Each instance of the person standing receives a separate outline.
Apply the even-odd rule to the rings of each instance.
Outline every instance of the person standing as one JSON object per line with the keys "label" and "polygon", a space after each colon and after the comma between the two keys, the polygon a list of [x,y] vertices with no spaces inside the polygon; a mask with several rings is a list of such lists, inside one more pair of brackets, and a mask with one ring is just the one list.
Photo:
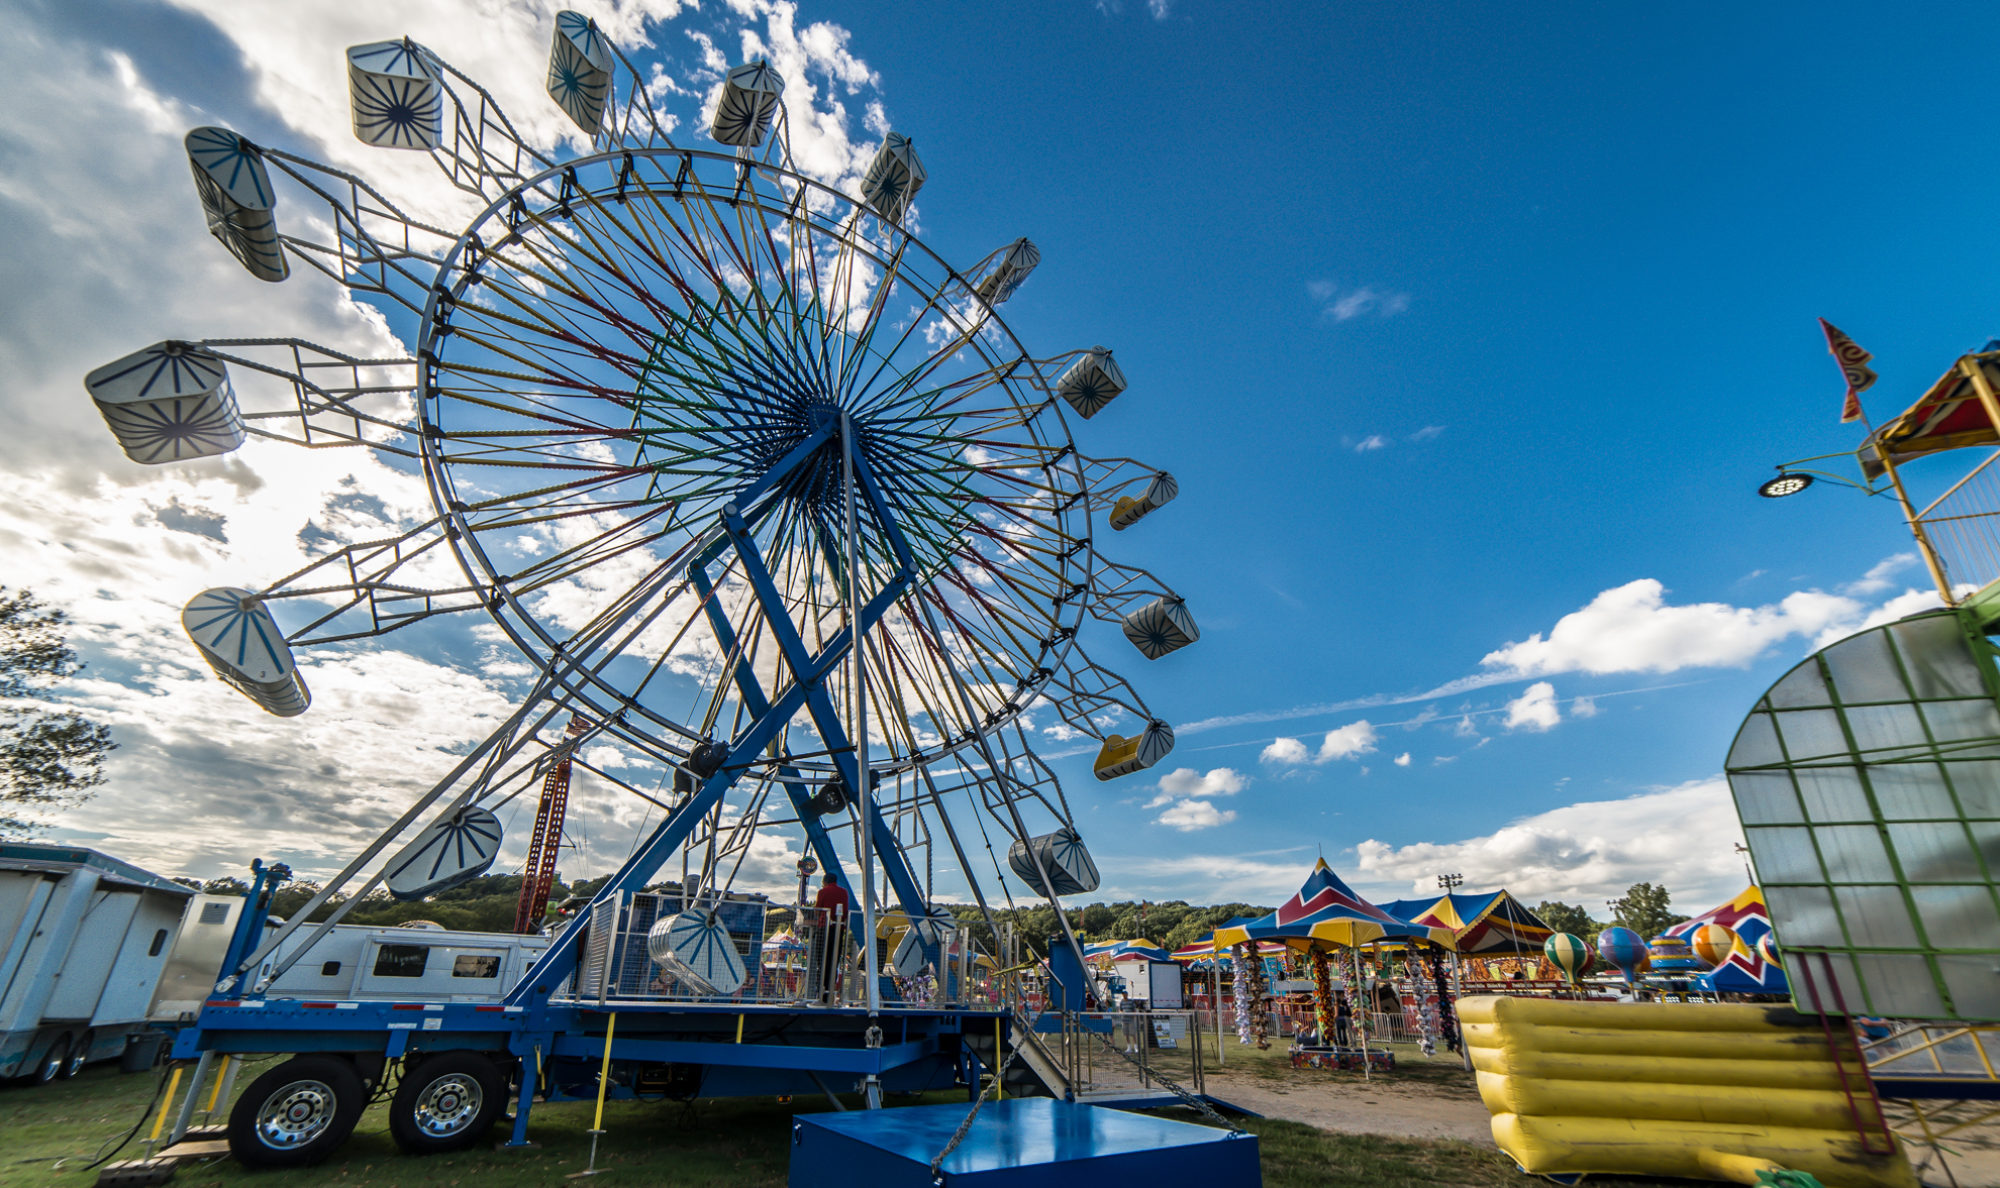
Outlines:
{"label": "person standing", "polygon": [[847,915],[851,909],[851,897],[848,891],[838,883],[832,871],[828,871],[814,900],[815,916],[815,938],[813,946],[817,960],[817,976],[814,980],[816,996],[822,1002],[837,998],[845,948],[844,933]]}
{"label": "person standing", "polygon": [[1343,1048],[1349,1046],[1351,1013],[1345,990],[1335,990],[1334,1017],[1335,1046]]}

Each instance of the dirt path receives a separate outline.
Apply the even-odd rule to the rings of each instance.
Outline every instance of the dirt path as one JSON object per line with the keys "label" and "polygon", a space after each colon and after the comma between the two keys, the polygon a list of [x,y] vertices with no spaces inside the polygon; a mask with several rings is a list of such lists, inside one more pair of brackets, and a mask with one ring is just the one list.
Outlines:
{"label": "dirt path", "polygon": [[1332,1131],[1420,1138],[1451,1138],[1492,1147],[1489,1114],[1479,1098],[1471,1077],[1453,1060],[1403,1060],[1397,1071],[1365,1081],[1357,1074],[1293,1069],[1271,1056],[1251,1057],[1233,1048],[1227,1056],[1240,1062],[1206,1072],[1205,1090],[1213,1096],[1268,1117],[1295,1121]]}

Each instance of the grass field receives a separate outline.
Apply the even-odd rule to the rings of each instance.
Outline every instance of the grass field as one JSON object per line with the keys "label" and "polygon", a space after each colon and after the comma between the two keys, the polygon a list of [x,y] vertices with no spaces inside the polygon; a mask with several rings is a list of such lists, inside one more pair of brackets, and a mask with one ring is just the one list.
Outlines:
{"label": "grass field", "polygon": [[[597,1163],[614,1174],[609,1182],[660,1188],[745,1188],[786,1184],[791,1115],[826,1110],[824,1098],[783,1104],[762,1100],[694,1104],[609,1103]],[[587,1162],[591,1107],[587,1102],[537,1105],[529,1150],[487,1149],[418,1159],[401,1155],[387,1134],[382,1105],[371,1109],[347,1144],[326,1163],[297,1172],[251,1172],[226,1159],[182,1166],[174,1183],[187,1186],[279,1185],[289,1188],[514,1188],[557,1185]],[[1419,1141],[1332,1133],[1280,1119],[1250,1119],[1244,1125],[1259,1136],[1265,1184],[1271,1188],[1523,1188],[1543,1182],[1522,1175],[1498,1152],[1464,1143]],[[77,1188],[94,1183],[95,1172],[83,1167],[131,1128],[155,1090],[152,1076],[120,1074],[102,1065],[66,1082],[39,1088],[0,1086],[0,1184],[8,1188]],[[963,1102],[963,1094],[930,1094],[922,1102]],[[137,1138],[117,1158],[137,1158],[142,1152]],[[1654,1181],[1606,1180],[1632,1188]],[[1191,1112],[1162,1115],[1200,1122]],[[238,1083],[247,1083],[257,1070],[248,1069]],[[149,1115],[138,1138],[152,1127]]]}

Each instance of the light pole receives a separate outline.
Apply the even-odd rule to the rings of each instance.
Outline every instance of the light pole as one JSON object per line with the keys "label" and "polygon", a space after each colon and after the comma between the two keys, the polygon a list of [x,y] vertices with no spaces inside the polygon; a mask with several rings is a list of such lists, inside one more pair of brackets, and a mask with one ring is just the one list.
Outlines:
{"label": "light pole", "polygon": [[1448,894],[1464,883],[1464,877],[1461,873],[1437,874],[1437,886]]}

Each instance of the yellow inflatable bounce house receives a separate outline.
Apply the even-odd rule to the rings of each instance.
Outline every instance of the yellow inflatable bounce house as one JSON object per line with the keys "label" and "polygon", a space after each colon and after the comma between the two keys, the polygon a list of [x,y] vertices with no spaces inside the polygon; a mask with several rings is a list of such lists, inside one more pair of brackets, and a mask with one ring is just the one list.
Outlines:
{"label": "yellow inflatable bounce house", "polygon": [[1818,1019],[1784,1008],[1757,1005],[1618,1003],[1492,996],[1463,999],[1459,1012],[1483,1102],[1491,1112],[1495,1143],[1526,1171],[1569,1182],[1591,1173],[1701,1178],[1746,1184],[1798,1182],[1779,1171],[1807,1172],[1829,1188],[1918,1188],[1914,1172],[1880,1117],[1857,1052],[1847,1046],[1837,1064]]}

